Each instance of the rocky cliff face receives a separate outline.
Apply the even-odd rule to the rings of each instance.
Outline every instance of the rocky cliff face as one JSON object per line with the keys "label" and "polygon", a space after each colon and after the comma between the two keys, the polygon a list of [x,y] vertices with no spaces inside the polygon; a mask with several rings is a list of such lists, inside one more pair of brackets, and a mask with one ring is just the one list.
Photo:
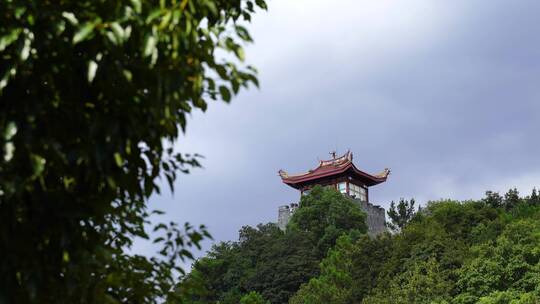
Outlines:
{"label": "rocky cliff face", "polygon": [[365,201],[361,201],[357,199],[353,199],[367,215],[366,223],[368,227],[368,234],[374,236],[387,231],[385,219],[385,209],[377,205],[374,205],[370,203]]}

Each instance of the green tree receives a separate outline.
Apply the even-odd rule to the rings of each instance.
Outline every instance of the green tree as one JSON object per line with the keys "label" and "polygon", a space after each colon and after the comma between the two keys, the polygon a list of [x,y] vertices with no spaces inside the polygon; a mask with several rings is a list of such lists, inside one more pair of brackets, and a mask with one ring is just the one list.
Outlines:
{"label": "green tree", "polygon": [[375,238],[364,235],[359,236],[349,235],[341,236],[334,247],[320,265],[321,272],[319,276],[311,279],[308,284],[304,284],[291,300],[290,303],[359,303],[372,289],[376,287],[377,278],[392,252],[392,239],[388,233]]}
{"label": "green tree", "polygon": [[239,303],[242,304],[264,304],[268,303],[268,302],[264,300],[264,299],[261,295],[256,292],[250,292],[242,297]]}
{"label": "green tree", "polygon": [[349,236],[341,236],[338,240],[335,248],[329,252],[329,255],[320,263],[321,272],[320,276],[313,278],[306,284],[302,285],[298,292],[290,299],[289,304],[325,303],[344,304],[352,302],[352,294],[353,280],[350,271],[353,263],[352,256],[352,252],[353,242]]}
{"label": "green tree", "polygon": [[441,271],[441,267],[434,258],[426,261],[421,261],[414,264],[411,268],[395,277],[392,281],[389,289],[383,290],[378,290],[378,292],[366,298],[361,302],[365,304],[392,303],[401,304],[416,303],[420,304],[443,303],[447,303],[450,298],[450,293],[452,285]]}
{"label": "green tree", "polygon": [[182,285],[187,286],[194,285],[204,292],[198,291],[194,294],[188,294],[183,298],[194,303],[210,303],[215,302],[235,304],[239,302],[242,296],[252,291],[259,293],[262,297],[272,303],[286,303],[291,296],[296,292],[301,284],[317,274],[319,260],[314,250],[314,246],[305,233],[297,231],[284,233],[274,223],[273,224],[259,225],[255,228],[246,226],[241,229],[238,242],[224,243],[213,248],[207,256],[197,261],[194,265],[191,273],[185,276]]}
{"label": "green tree", "polygon": [[172,187],[178,173],[199,165],[197,155],[180,154],[171,147],[186,125],[186,115],[196,109],[205,110],[210,100],[230,101],[240,88],[257,82],[254,69],[245,65],[242,45],[252,39],[243,24],[249,21],[256,6],[266,8],[264,0],[210,0],[148,1],[144,0],[100,1],[26,1],[14,0],[0,2],[2,21],[0,28],[0,209],[0,300],[44,303],[60,301],[75,303],[155,302],[172,296],[179,258],[192,258],[186,247],[197,244],[208,234],[204,228],[198,231],[189,226],[158,225],[154,228],[163,235],[154,240],[163,245],[160,256],[150,259],[128,253],[134,237],[148,238],[145,228],[150,212],[146,204],[149,197],[160,190],[156,182],[160,176]]}
{"label": "green tree", "polygon": [[495,291],[489,295],[479,299],[478,304],[537,304],[540,300],[540,298],[532,293],[522,293],[514,291],[505,291],[503,292],[499,291]]}
{"label": "green tree", "polygon": [[441,200],[437,201],[429,202],[425,212],[430,215],[425,221],[433,221],[439,225],[441,225],[445,232],[449,234],[451,238],[463,240],[470,243],[471,234],[472,230],[479,225],[484,224],[490,224],[498,220],[499,214],[496,209],[490,207],[480,202],[470,201],[461,202],[452,200]]}
{"label": "green tree", "polygon": [[509,189],[507,193],[505,194],[503,202],[503,206],[507,211],[512,209],[520,203],[522,202],[521,198],[519,197],[519,193],[517,189],[513,188],[514,189]]}
{"label": "green tree", "polygon": [[363,233],[367,233],[366,215],[357,204],[340,193],[332,189],[316,186],[311,191],[309,195],[304,195],[300,201],[299,207],[293,215],[287,229],[308,232],[318,251],[320,257],[323,258],[339,237],[352,231]]}
{"label": "green tree", "polygon": [[483,199],[483,201],[484,203],[489,206],[495,208],[499,208],[503,206],[503,199],[500,195],[499,193],[491,191],[486,191],[485,195],[487,196]]}
{"label": "green tree", "polygon": [[388,225],[391,229],[395,231],[399,231],[403,229],[412,219],[416,215],[415,204],[415,199],[405,200],[402,197],[396,207],[396,205],[394,201],[391,202],[390,208],[387,212],[391,222],[388,223]]}
{"label": "green tree", "polygon": [[[266,240],[262,243],[257,244],[257,236],[254,234],[252,239],[246,241],[243,249],[253,266],[252,270],[244,278],[243,286],[245,290],[251,290],[259,292],[263,297],[273,303],[286,303],[291,296],[297,291],[301,284],[306,282],[310,278],[318,274],[318,264],[320,260],[314,249],[314,245],[307,233],[299,231],[292,231],[285,233],[279,231],[280,234],[272,240]],[[279,230],[274,224],[274,228]]]}
{"label": "green tree", "polygon": [[540,280],[540,226],[536,218],[518,220],[507,225],[501,235],[494,240],[471,247],[472,258],[459,270],[459,277],[457,283],[460,292],[459,303],[475,303],[482,297],[494,297],[493,292],[512,291],[522,293],[539,292]]}
{"label": "green tree", "polygon": [[537,191],[536,188],[533,188],[532,192],[528,199],[529,204],[538,206],[539,204],[540,206],[540,196]]}

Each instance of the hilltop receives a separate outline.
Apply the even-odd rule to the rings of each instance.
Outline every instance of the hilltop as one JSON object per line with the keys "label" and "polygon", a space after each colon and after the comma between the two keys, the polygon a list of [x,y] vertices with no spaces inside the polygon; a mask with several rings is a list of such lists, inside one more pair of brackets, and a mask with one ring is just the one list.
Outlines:
{"label": "hilltop", "polygon": [[[224,242],[213,247],[204,258],[199,259],[179,287],[180,292],[189,286],[190,293],[181,294],[186,303],[352,303],[454,303],[458,304],[479,303],[537,303],[540,299],[540,200],[535,189],[530,196],[521,197],[514,188],[503,196],[488,191],[483,199],[475,201],[442,200],[429,202],[420,210],[415,210],[411,201],[402,200],[398,206],[390,209],[394,232],[371,237],[364,222],[366,216],[358,206],[335,190],[316,187],[308,194],[302,197],[299,208],[294,214],[286,230],[282,231],[273,223],[261,224],[256,227],[242,227],[238,242]],[[412,214],[402,213],[407,208],[414,210]]]}

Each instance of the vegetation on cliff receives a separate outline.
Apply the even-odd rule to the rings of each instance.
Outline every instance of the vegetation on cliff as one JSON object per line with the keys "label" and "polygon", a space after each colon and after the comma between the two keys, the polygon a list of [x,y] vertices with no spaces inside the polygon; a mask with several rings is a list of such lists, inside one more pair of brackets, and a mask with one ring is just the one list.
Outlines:
{"label": "vegetation on cliff", "polygon": [[[241,296],[254,291],[269,303],[366,303],[453,303],[458,304],[481,303],[538,303],[540,299],[540,201],[535,189],[530,196],[520,197],[514,188],[503,196],[488,191],[483,200],[467,201],[442,200],[430,202],[418,212],[401,212],[402,218],[392,223],[400,228],[399,232],[382,234],[375,238],[365,235],[365,226],[354,226],[351,222],[359,218],[357,206],[346,203],[336,191],[319,188],[303,198],[286,232],[282,232],[273,224],[260,225],[256,228],[246,227],[242,229],[239,241],[216,245],[207,256],[194,263],[193,271],[184,279],[184,284],[201,284],[206,296],[184,295],[185,303],[237,303]],[[413,204],[409,201],[402,201],[404,211]]]}
{"label": "vegetation on cliff", "polygon": [[214,246],[208,255],[195,263],[191,272],[185,279],[184,286],[190,286],[189,290],[193,290],[192,286],[197,286],[201,289],[194,294],[184,294],[184,300],[189,303],[238,303],[244,294],[255,291],[272,303],[286,303],[302,284],[319,273],[318,263],[334,245],[338,237],[345,234],[360,235],[366,233],[365,216],[357,205],[336,191],[329,191],[317,186],[310,195],[304,196],[300,202],[300,208],[293,216],[286,232],[281,231],[275,223],[261,224],[256,227],[243,227],[240,231],[239,241],[222,243]]}

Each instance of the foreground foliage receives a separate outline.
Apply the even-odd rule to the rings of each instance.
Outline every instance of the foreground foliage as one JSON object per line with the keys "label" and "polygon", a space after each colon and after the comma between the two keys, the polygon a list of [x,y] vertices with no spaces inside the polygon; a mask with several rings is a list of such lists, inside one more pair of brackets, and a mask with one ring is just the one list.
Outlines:
{"label": "foreground foliage", "polygon": [[264,0],[211,0],[33,1],[7,0],[0,3],[0,219],[0,302],[133,303],[160,302],[175,296],[174,287],[179,269],[179,259],[192,257],[187,249],[209,235],[204,228],[195,230],[188,225],[182,228],[173,223],[156,225],[157,241],[162,247],[159,257],[148,258],[127,253],[134,237],[148,238],[145,227],[150,214],[146,202],[151,195],[160,191],[155,179],[164,178],[172,188],[177,174],[199,165],[197,156],[176,153],[171,146],[186,126],[186,115],[195,109],[205,110],[210,100],[230,101],[240,88],[257,82],[253,68],[245,65],[242,44],[252,39],[242,24],[249,20],[256,6],[266,8]]}
{"label": "foreground foliage", "polygon": [[[322,303],[348,304],[425,303],[470,304],[474,303],[507,304],[540,304],[540,201],[535,189],[529,197],[521,198],[514,188],[503,196],[489,191],[483,200],[462,202],[450,200],[430,202],[418,212],[402,212],[403,216],[396,216],[399,232],[394,234],[386,233],[374,238],[365,234],[365,229],[351,224],[357,219],[355,208],[344,211],[333,195],[340,195],[337,191],[317,189],[304,197],[286,232],[281,232],[272,224],[243,228],[239,242],[223,244],[214,248],[208,256],[198,261],[184,283],[193,282],[197,277],[211,297],[202,298],[192,295],[189,299],[199,299],[201,303],[234,303],[244,294],[255,291],[271,303],[313,304]],[[403,201],[403,210],[412,209],[412,203]],[[280,283],[291,279],[296,283],[286,286]],[[330,249],[321,255],[321,248]],[[245,237],[249,230],[251,237]],[[228,298],[232,293],[237,296]],[[312,268],[318,262],[318,268]],[[295,277],[301,271],[301,276]]]}

